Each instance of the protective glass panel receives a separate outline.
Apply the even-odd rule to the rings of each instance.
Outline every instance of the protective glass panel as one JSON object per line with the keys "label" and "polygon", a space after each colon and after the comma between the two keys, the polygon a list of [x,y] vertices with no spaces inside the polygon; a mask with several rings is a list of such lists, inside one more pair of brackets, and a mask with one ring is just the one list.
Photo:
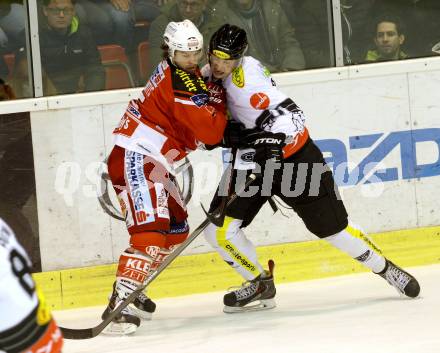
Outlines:
{"label": "protective glass panel", "polygon": [[440,55],[440,23],[438,19],[440,15],[440,2],[436,0],[420,0],[416,1],[404,0],[384,0],[380,1],[368,0],[357,1],[353,0],[341,0],[341,15],[344,45],[344,64],[369,63]]}
{"label": "protective glass panel", "polygon": [[[211,24],[211,31],[207,28],[205,32],[205,42],[209,43],[210,35],[224,23],[235,25],[245,30],[247,34],[248,44],[246,55],[252,56],[257,59],[272,73],[300,70],[307,68],[326,66],[330,63],[329,53],[327,11],[326,1],[322,4],[318,2],[309,8],[304,1],[291,0],[273,1],[233,0],[219,0],[212,5],[214,10],[210,12]],[[320,52],[316,52],[315,48],[322,39],[325,45],[319,48]]]}

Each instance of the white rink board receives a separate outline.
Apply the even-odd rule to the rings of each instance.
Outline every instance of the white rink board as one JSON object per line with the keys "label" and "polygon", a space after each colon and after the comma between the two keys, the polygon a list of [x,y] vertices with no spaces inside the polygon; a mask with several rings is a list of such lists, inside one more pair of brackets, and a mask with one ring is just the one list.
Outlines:
{"label": "white rink board", "polygon": [[[390,63],[366,66],[320,70],[274,75],[280,86],[304,110],[311,135],[323,150],[325,156],[348,161],[350,170],[364,160],[373,161],[370,155],[376,153],[381,164],[356,185],[342,186],[341,191],[352,221],[371,233],[440,224],[437,195],[440,188],[440,131],[440,123],[440,59],[430,60],[426,67],[413,61],[406,66],[416,72],[406,72],[404,63]],[[31,113],[43,271],[116,262],[120,251],[126,247],[128,238],[123,222],[113,219],[103,211],[95,194],[97,181],[95,168],[108,154],[112,147],[111,131],[117,124],[127,104],[127,98],[136,90],[130,90],[130,94],[124,93],[123,99],[101,105],[68,107],[57,110],[38,110]],[[273,217],[270,207],[265,207],[246,231],[257,245],[265,245],[315,239],[304,227],[300,219],[288,211],[289,219],[278,213]],[[201,200],[207,207],[221,173],[221,150],[211,152],[197,151],[190,156],[195,175],[194,195],[188,206],[190,225],[194,228],[204,219],[199,204]],[[389,171],[388,181],[382,183],[364,184],[376,170],[385,168]],[[212,251],[201,236],[186,253],[196,253]],[[49,108],[63,105],[50,97]],[[414,166],[418,166],[422,177],[414,173]],[[87,94],[87,102],[92,100],[94,94]],[[320,82],[319,71],[327,81]],[[379,190],[382,196],[370,196]],[[71,190],[63,196],[59,191]]]}

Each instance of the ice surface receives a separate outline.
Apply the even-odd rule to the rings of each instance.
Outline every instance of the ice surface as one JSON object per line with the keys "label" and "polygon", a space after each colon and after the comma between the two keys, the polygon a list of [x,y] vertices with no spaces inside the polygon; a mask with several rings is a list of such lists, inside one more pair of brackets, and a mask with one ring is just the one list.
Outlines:
{"label": "ice surface", "polygon": [[[414,300],[403,298],[381,278],[370,273],[277,285],[277,308],[262,312],[227,314],[222,313],[222,292],[157,300],[157,310],[152,321],[145,321],[134,335],[125,337],[101,336],[88,340],[65,340],[64,353],[102,352],[225,353],[285,353],[346,353],[440,353],[439,323],[440,319],[440,265],[409,268],[421,283],[421,297]],[[54,315],[61,326],[82,328],[97,325],[103,306],[76,310],[57,311]]]}

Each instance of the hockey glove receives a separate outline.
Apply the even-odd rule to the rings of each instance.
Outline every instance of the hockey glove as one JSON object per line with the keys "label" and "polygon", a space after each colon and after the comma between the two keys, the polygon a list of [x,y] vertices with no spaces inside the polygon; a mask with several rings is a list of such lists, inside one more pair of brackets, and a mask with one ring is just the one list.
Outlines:
{"label": "hockey glove", "polygon": [[205,145],[205,149],[210,150],[215,149],[213,148],[219,147],[230,148],[243,146],[243,140],[246,135],[246,130],[245,126],[241,123],[234,120],[228,120],[225,128],[223,138],[221,142],[215,145]]}
{"label": "hockey glove", "polygon": [[246,134],[246,130],[245,126],[241,123],[234,120],[228,120],[226,127],[224,131],[224,135],[222,143],[222,147],[230,148],[235,147],[239,147],[243,145]]}
{"label": "hockey glove", "polygon": [[222,87],[221,83],[216,83],[211,81],[206,83],[207,88],[209,92],[209,104],[217,110],[226,114],[226,92],[224,88]]}
{"label": "hockey glove", "polygon": [[245,139],[247,146],[251,147],[255,149],[254,162],[263,165],[268,160],[272,160],[273,163],[281,164],[283,161],[283,150],[282,150],[285,145],[285,141],[286,135],[283,133],[275,133],[259,130],[255,130],[248,133]]}

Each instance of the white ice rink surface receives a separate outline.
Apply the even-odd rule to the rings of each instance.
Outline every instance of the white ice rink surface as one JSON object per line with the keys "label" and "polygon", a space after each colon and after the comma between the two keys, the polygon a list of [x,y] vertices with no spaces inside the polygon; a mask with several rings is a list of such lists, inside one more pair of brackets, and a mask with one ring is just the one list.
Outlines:
{"label": "white ice rink surface", "polygon": [[[64,353],[94,352],[209,353],[279,353],[283,352],[306,353],[440,353],[440,264],[422,267],[409,268],[419,281],[422,289],[420,298],[414,300],[402,298],[383,279],[370,273],[277,285],[277,308],[268,311],[236,314],[223,314],[222,309],[223,292],[157,300],[157,310],[152,321],[145,321],[133,336],[117,337],[101,335],[91,340],[65,340]],[[69,327],[90,327],[96,325],[103,308],[94,308],[54,312],[59,325]]]}

